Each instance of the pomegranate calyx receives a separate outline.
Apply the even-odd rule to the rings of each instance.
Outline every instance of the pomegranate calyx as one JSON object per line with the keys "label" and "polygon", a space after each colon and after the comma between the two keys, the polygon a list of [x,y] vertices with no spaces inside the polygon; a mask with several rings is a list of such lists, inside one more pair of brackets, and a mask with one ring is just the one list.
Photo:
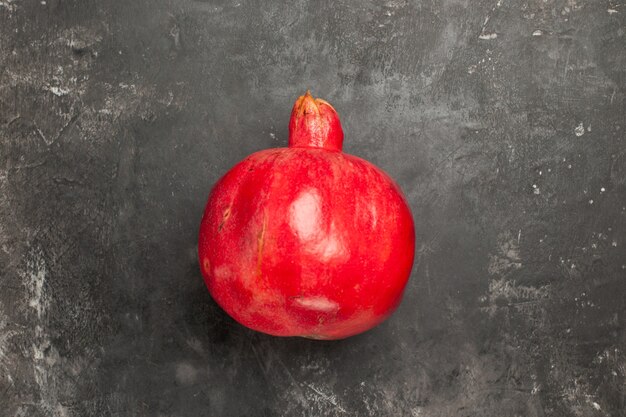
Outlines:
{"label": "pomegranate calyx", "polygon": [[318,98],[314,99],[309,90],[304,95],[299,97],[296,101],[293,108],[289,125],[289,147],[322,148],[328,150],[341,151],[343,140],[343,133],[338,115],[335,109],[327,101]]}

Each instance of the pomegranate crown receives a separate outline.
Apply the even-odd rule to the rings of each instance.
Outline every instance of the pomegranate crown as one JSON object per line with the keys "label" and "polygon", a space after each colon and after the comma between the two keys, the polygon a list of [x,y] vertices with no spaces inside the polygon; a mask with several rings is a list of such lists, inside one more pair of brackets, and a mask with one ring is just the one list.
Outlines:
{"label": "pomegranate crown", "polygon": [[321,148],[334,151],[341,151],[343,140],[343,132],[337,111],[326,101],[320,98],[314,99],[309,90],[307,90],[306,94],[298,98],[295,103],[292,111],[289,126],[289,147]]}

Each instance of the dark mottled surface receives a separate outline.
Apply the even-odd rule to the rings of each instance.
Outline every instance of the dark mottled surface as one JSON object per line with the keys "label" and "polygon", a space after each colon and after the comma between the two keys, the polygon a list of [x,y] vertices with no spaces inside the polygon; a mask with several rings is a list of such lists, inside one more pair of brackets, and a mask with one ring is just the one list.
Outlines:
{"label": "dark mottled surface", "polygon": [[[622,0],[270,1],[112,0],[0,0],[0,416],[413,416],[625,416],[626,403],[626,3]],[[290,105],[307,87],[333,103],[343,117],[347,151],[375,162],[398,180],[414,209],[418,242],[415,268],[403,303],[394,318],[367,334],[333,343],[267,337],[244,329],[223,314],[207,295],[196,260],[196,233],[206,196],[214,181],[233,164],[255,150],[285,145]]]}

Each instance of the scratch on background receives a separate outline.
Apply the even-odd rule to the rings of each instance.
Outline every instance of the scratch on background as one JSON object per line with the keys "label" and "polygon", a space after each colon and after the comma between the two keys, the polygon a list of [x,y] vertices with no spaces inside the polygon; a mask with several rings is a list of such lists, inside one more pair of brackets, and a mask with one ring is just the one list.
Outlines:
{"label": "scratch on background", "polygon": [[23,274],[28,296],[28,304],[35,312],[36,316],[31,348],[34,376],[39,396],[39,409],[55,417],[64,417],[68,415],[66,408],[59,403],[54,378],[49,369],[54,365],[58,358],[58,354],[52,344],[47,330],[48,312],[50,299],[46,284],[48,272],[42,249],[34,246],[27,257],[25,270]]}

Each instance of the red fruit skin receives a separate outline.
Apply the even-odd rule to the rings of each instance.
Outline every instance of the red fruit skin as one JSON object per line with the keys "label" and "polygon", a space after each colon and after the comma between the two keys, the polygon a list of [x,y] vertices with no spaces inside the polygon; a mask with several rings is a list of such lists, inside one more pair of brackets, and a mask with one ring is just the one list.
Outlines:
{"label": "red fruit skin", "polygon": [[[238,322],[254,330],[278,336],[299,336],[317,339],[342,339],[365,331],[386,320],[399,304],[413,264],[415,236],[411,212],[399,188],[389,176],[368,161],[340,152],[343,133],[332,126],[312,145],[298,139],[298,132],[302,131],[302,114],[298,115],[296,109],[310,104],[311,96],[306,94],[304,103],[297,101],[292,114],[301,129],[290,126],[290,147],[264,150],[245,158],[220,179],[211,192],[201,224],[199,238],[199,261],[209,292],[219,305]],[[339,120],[331,105],[326,110],[320,100],[317,120],[327,124],[329,119],[323,112],[333,113],[338,125]]]}

